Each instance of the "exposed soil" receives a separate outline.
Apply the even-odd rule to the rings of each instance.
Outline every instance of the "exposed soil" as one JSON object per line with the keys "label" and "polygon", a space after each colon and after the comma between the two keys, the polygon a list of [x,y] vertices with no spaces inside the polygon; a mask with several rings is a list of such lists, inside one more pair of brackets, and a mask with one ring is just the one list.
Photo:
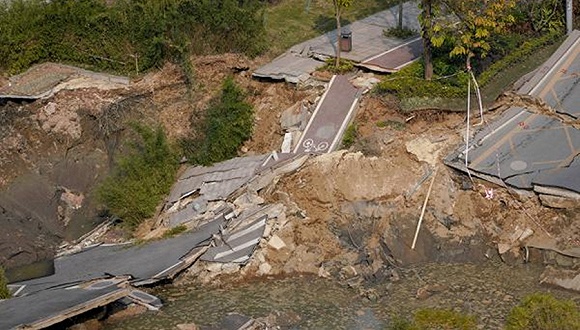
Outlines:
{"label": "exposed soil", "polygon": [[[276,233],[288,247],[280,250],[264,249],[264,258],[272,267],[271,274],[299,272],[344,274],[352,266],[355,272],[374,274],[390,261],[401,264],[431,261],[474,261],[494,255],[498,243],[506,244],[512,262],[520,262],[518,234],[529,228],[538,236],[554,236],[562,246],[579,246],[575,236],[580,230],[580,217],[577,211],[560,211],[543,207],[534,194],[520,195],[477,179],[472,185],[466,176],[442,165],[441,159],[463,141],[464,115],[451,112],[429,111],[408,115],[398,111],[396,101],[389,97],[369,94],[363,97],[355,122],[358,128],[357,140],[352,149],[312,158],[298,171],[285,177],[261,194],[267,201],[284,203],[287,208],[288,225]],[[0,264],[9,267],[48,257],[62,239],[73,239],[91,228],[99,220],[99,206],[94,197],[93,189],[106,174],[113,159],[130,136],[127,123],[135,119],[163,126],[173,141],[191,134],[191,121],[202,116],[209,101],[219,93],[224,78],[230,74],[248,93],[248,98],[255,110],[254,136],[242,147],[241,154],[267,153],[280,148],[283,136],[279,118],[284,110],[305,99],[312,103],[322,90],[316,87],[299,88],[283,83],[262,82],[252,79],[250,74],[264,59],[250,60],[237,54],[192,58],[194,71],[189,86],[180,68],[171,64],[138,79],[126,88],[111,90],[105,87],[63,90],[48,99],[28,104],[6,104],[0,110],[0,176],[2,216],[7,226],[0,240]],[[437,173],[426,210],[416,249],[409,249],[429,184],[436,168]],[[244,274],[254,276],[260,264],[256,261]],[[494,198],[486,198],[492,188]],[[488,113],[488,121],[497,113]],[[28,200],[36,200],[32,207]]]}

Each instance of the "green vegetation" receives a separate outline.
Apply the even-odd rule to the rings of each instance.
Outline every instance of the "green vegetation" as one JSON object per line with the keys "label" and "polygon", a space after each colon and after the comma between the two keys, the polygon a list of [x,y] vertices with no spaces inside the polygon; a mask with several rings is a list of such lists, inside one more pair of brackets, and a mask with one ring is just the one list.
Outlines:
{"label": "green vegetation", "polygon": [[524,41],[519,47],[509,47],[509,45],[505,45],[503,49],[511,50],[501,59],[496,61],[480,74],[478,81],[481,86],[484,86],[492,79],[502,71],[525,59],[544,47],[559,41],[563,35],[561,31],[552,31],[540,37]]}
{"label": "green vegetation", "polygon": [[172,228],[163,233],[163,238],[170,238],[178,235],[186,231],[187,229],[188,228],[184,225],[179,225],[177,226]]}
{"label": "green vegetation", "polygon": [[427,308],[416,311],[412,320],[410,321],[395,317],[388,329],[391,330],[469,330],[476,329],[477,325],[476,320],[474,316],[461,314],[452,310]]}
{"label": "green vegetation", "polygon": [[0,266],[0,299],[6,299],[10,298],[11,295],[10,292],[7,287],[8,281],[5,275],[5,273],[3,267]]}
{"label": "green vegetation", "polygon": [[0,1],[0,56],[3,60],[0,65],[0,69],[13,73],[21,71],[36,63],[47,61],[71,63],[101,70],[125,73],[145,70],[160,65],[168,59],[181,64],[188,53],[199,54],[218,52],[242,52],[252,56],[265,51],[265,32],[262,19],[263,5],[259,0],[238,1],[234,0],[162,0],[121,0],[112,2],[101,0],[59,0],[55,1],[33,0]]}
{"label": "green vegetation", "polygon": [[355,143],[358,136],[358,129],[356,125],[354,124],[350,124],[345,131],[344,136],[343,134],[342,144],[344,148],[349,148]]}
{"label": "green vegetation", "polygon": [[423,63],[420,61],[414,63],[391,75],[376,86],[379,93],[393,93],[401,99],[413,97],[440,97],[451,98],[462,97],[466,94],[468,75],[461,71],[456,71],[457,73],[449,77],[443,77],[437,74],[440,72],[447,73],[457,68],[451,66],[442,60],[437,59],[435,62],[435,76],[433,80],[427,81],[423,79],[424,73]]}
{"label": "green vegetation", "polygon": [[171,149],[161,128],[153,129],[135,124],[133,126],[139,137],[138,141],[132,144],[129,154],[122,158],[116,163],[111,175],[104,180],[98,188],[99,199],[103,202],[110,212],[121,218],[129,228],[134,228],[144,220],[153,216],[157,206],[168,192],[174,181],[178,165],[177,157]]}
{"label": "green vegetation", "polygon": [[341,59],[337,66],[335,60],[336,59],[331,58],[325,61],[325,65],[319,68],[318,70],[321,71],[327,71],[331,72],[335,74],[344,74],[353,71],[354,67],[354,63],[352,61],[344,59]]}
{"label": "green vegetation", "polygon": [[540,330],[557,329],[577,330],[580,329],[580,312],[577,305],[572,300],[559,300],[549,294],[537,293],[525,297],[519,305],[512,309],[507,319],[506,330],[519,330],[536,329]]}
{"label": "green vegetation", "polygon": [[251,105],[245,101],[246,94],[230,77],[225,80],[222,88],[222,92],[220,96],[210,101],[205,120],[193,122],[194,132],[202,132],[180,142],[184,153],[191,163],[203,165],[208,165],[235,157],[239,148],[245,141],[251,137],[253,126],[253,109]]}

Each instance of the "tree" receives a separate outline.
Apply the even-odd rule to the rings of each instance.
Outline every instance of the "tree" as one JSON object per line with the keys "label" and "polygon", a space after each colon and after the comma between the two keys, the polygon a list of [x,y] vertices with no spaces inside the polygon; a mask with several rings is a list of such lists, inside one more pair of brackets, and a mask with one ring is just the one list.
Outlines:
{"label": "tree", "polygon": [[422,12],[421,16],[422,34],[424,44],[425,78],[430,79],[432,75],[431,46],[440,47],[446,42],[450,42],[453,48],[450,52],[450,56],[465,56],[467,69],[471,69],[471,59],[475,56],[485,57],[491,49],[490,41],[493,36],[506,30],[507,26],[515,20],[510,11],[515,5],[515,0],[490,0],[486,1],[476,0],[421,0]]}
{"label": "tree", "polygon": [[433,5],[432,0],[422,0],[420,5],[422,10],[419,18],[421,25],[421,34],[423,42],[424,76],[425,80],[431,80],[433,75],[432,52],[432,40],[431,42],[433,26],[432,21],[432,11]]}
{"label": "tree", "polygon": [[399,2],[398,9],[398,29],[402,30],[403,28],[403,5],[405,1],[404,0],[400,0]]}
{"label": "tree", "polygon": [[0,265],[0,300],[3,299],[7,299],[11,297],[10,292],[7,286],[8,282],[5,276],[4,270]]}
{"label": "tree", "polygon": [[338,68],[340,63],[341,51],[340,45],[341,31],[341,17],[344,9],[349,8],[352,4],[354,0],[332,0],[334,8],[336,22],[337,30],[337,36],[336,55],[337,53],[335,64],[336,68]]}

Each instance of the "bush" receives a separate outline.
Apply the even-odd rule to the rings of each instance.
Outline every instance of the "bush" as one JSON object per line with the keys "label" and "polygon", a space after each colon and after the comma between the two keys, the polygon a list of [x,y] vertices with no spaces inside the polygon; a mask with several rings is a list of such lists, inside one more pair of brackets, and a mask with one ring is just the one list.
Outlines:
{"label": "bush", "polygon": [[98,69],[127,73],[150,68],[161,65],[166,59],[179,63],[184,53],[240,52],[253,56],[265,51],[265,31],[262,18],[263,4],[257,0],[242,1],[232,0],[169,0],[165,1],[151,0],[120,0],[108,5],[103,0],[61,0],[55,1],[33,0],[0,1],[0,57],[4,59],[0,64],[0,68],[12,72],[21,71],[36,63],[46,61],[68,62]]}
{"label": "bush", "polygon": [[506,330],[513,330],[536,329],[540,330],[559,329],[575,330],[580,329],[580,313],[576,304],[570,300],[559,300],[549,294],[536,293],[525,297],[520,304],[512,309],[507,319]]}
{"label": "bush", "polygon": [[[439,79],[436,75],[433,80],[429,81],[424,80],[424,70],[422,61],[418,61],[404,68],[398,72],[391,75],[377,85],[377,91],[381,93],[393,93],[401,99],[412,97],[436,97],[451,98],[462,97],[466,94],[467,86],[467,74],[460,71],[454,76],[443,79]],[[439,66],[444,67],[441,63]]]}
{"label": "bush", "polygon": [[11,295],[9,290],[7,286],[8,282],[8,281],[5,275],[4,269],[1,266],[0,268],[0,299],[6,299],[10,298]]}
{"label": "bush", "polygon": [[527,41],[501,59],[495,62],[479,75],[478,80],[479,84],[483,86],[490,82],[493,78],[502,71],[518,62],[523,60],[528,57],[533,55],[534,52],[543,47],[556,42],[561,39],[562,33],[558,31],[554,31],[546,34],[538,38]]}
{"label": "bush", "polygon": [[345,59],[340,59],[338,68],[337,66],[336,68],[336,59],[334,58],[330,58],[325,61],[326,64],[318,69],[318,71],[327,71],[331,72],[335,74],[344,74],[353,71],[354,67],[354,63],[352,61]]}
{"label": "bush", "polygon": [[121,159],[116,163],[110,176],[102,182],[97,191],[99,199],[103,202],[110,212],[122,219],[129,228],[134,228],[144,220],[153,216],[158,205],[169,191],[174,181],[178,165],[177,157],[171,149],[161,128],[153,129],[135,124],[133,128],[138,133],[140,140],[132,144],[129,154]]}
{"label": "bush", "polygon": [[230,76],[224,82],[220,96],[210,101],[205,120],[192,123],[196,131],[203,133],[181,141],[181,145],[185,155],[191,163],[202,165],[208,165],[235,157],[239,148],[245,141],[251,137],[253,126],[253,109],[251,105],[245,101],[246,93],[238,86]]}

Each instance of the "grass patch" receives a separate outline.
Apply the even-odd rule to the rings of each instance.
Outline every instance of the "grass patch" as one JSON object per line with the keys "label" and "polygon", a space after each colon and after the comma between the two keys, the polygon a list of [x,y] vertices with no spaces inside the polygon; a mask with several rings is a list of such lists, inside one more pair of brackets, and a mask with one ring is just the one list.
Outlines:
{"label": "grass patch", "polygon": [[419,33],[415,30],[403,27],[403,28],[396,27],[392,27],[383,31],[383,34],[387,37],[393,37],[401,39],[407,39],[413,37],[419,36]]}
{"label": "grass patch", "polygon": [[153,216],[157,207],[169,190],[174,181],[178,166],[176,154],[171,150],[165,135],[161,128],[154,129],[134,123],[133,128],[137,132],[139,139],[130,145],[131,149],[128,154],[117,161],[110,176],[105,179],[97,189],[97,193],[100,200],[105,205],[109,212],[117,216],[123,220],[123,224],[132,229],[148,218]]}
{"label": "grass patch", "polygon": [[416,311],[411,321],[401,318],[395,317],[388,328],[390,330],[471,330],[477,328],[476,320],[474,316],[464,314],[451,310],[443,309],[427,308]]}
{"label": "grass patch", "polygon": [[546,329],[559,329],[576,330],[580,329],[580,312],[577,305],[572,300],[560,300],[549,294],[537,293],[525,297],[520,304],[512,309],[507,319],[506,330]]}
{"label": "grass patch", "polygon": [[342,144],[344,148],[349,148],[355,143],[358,136],[358,129],[356,125],[357,124],[350,124],[345,131],[344,136],[343,134]]}
{"label": "grass patch", "polygon": [[468,77],[466,73],[460,71],[449,77],[441,77],[435,76],[433,80],[429,81],[424,80],[424,70],[422,61],[418,61],[389,76],[377,85],[377,91],[380,93],[393,93],[402,100],[407,98],[416,97],[433,97],[452,98],[463,97],[466,93],[467,81]]}
{"label": "grass patch", "polygon": [[[264,14],[265,25],[271,53],[277,55],[294,45],[317,36],[323,33],[336,29],[333,7],[331,1],[301,0],[284,0],[278,4],[269,6]],[[353,21],[364,18],[379,11],[385,10],[397,4],[399,1],[389,0],[366,0],[357,2],[352,6],[347,8],[342,16],[343,23],[347,24]]]}
{"label": "grass patch", "polygon": [[162,237],[165,238],[169,238],[174,237],[186,231],[187,229],[188,228],[184,225],[179,225],[177,226],[172,228],[163,233]]}

